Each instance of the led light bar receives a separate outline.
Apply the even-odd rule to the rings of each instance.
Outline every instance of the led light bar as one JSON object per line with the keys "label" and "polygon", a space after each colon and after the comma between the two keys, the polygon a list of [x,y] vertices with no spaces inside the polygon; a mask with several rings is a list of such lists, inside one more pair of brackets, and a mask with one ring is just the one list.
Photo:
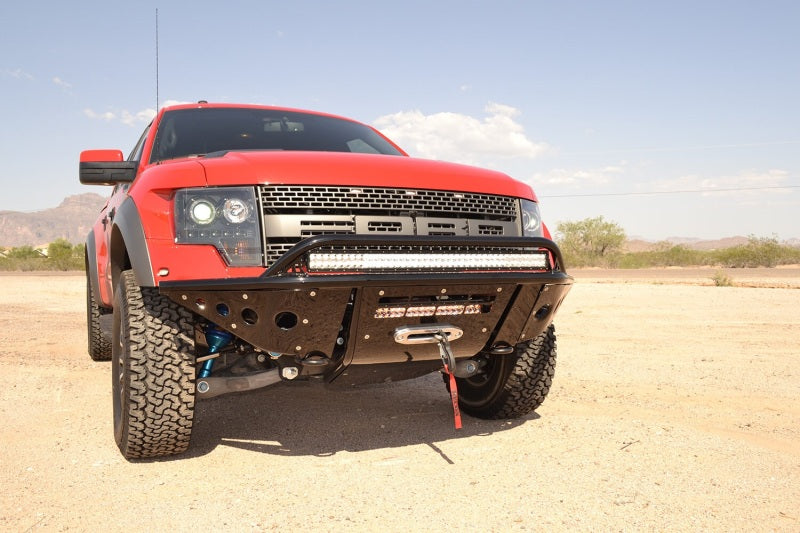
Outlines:
{"label": "led light bar", "polygon": [[479,314],[483,312],[480,304],[447,304],[443,305],[427,305],[387,307],[377,308],[374,313],[374,318],[378,319],[391,318],[414,317],[447,316],[452,316],[464,314],[469,315]]}
{"label": "led light bar", "polygon": [[413,253],[343,253],[313,252],[309,254],[308,262],[309,270],[326,272],[345,271],[353,272],[383,270],[389,271],[404,270],[507,270],[542,269],[547,268],[548,264],[547,252],[536,252],[519,253]]}

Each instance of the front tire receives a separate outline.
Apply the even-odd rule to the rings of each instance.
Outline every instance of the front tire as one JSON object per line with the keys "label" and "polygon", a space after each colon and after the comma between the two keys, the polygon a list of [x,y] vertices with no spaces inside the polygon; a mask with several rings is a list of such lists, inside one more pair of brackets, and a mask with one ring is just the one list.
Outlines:
{"label": "front tire", "polygon": [[94,293],[87,269],[86,290],[87,324],[88,340],[88,352],[92,360],[97,361],[107,361],[111,360],[112,354],[112,344],[108,334],[101,328],[101,317],[106,316],[112,312],[111,310],[100,306],[98,303]]}
{"label": "front tire", "polygon": [[193,424],[195,377],[193,326],[191,313],[160,294],[156,288],[138,287],[134,273],[130,270],[122,272],[115,296],[112,347],[112,386],[115,441],[126,459],[164,456],[182,453],[188,448]]}
{"label": "front tire", "polygon": [[549,391],[555,371],[556,355],[556,339],[554,327],[552,324],[535,339],[517,344],[513,354],[506,356],[492,356],[483,372],[469,378],[457,378],[459,402],[462,411],[472,416],[487,419],[499,419],[516,418],[530,413],[541,405]]}

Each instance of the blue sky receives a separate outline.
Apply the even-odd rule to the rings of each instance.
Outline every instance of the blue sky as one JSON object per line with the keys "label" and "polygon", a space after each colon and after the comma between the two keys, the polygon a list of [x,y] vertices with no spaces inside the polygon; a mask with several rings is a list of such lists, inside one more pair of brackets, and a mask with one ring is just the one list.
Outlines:
{"label": "blue sky", "polygon": [[65,196],[90,191],[106,194],[108,189],[81,186],[77,179],[78,153],[87,148],[120,148],[127,154],[156,108],[155,9],[159,10],[159,101],[217,101],[272,104],[320,110],[348,116],[377,126],[415,156],[470,163],[503,171],[535,187],[548,225],[600,215],[621,225],[629,235],[655,240],[673,236],[716,238],[735,235],[800,237],[800,19],[800,1],[549,2],[539,1],[272,2],[178,2],[39,2],[2,2],[0,42],[0,210],[31,211],[57,206]]}

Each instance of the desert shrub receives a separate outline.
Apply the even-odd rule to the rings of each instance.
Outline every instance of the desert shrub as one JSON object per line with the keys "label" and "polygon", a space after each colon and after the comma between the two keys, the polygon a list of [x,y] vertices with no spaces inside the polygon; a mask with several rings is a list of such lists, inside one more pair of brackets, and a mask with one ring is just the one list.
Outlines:
{"label": "desert shrub", "polygon": [[563,254],[567,265],[575,267],[584,266],[599,266],[614,267],[619,263],[621,249],[626,237],[623,229],[617,224],[606,220],[601,216],[574,222],[560,222],[556,229],[556,238]]}
{"label": "desert shrub", "polygon": [[74,246],[64,239],[59,239],[49,244],[48,248],[47,261],[51,269],[64,271],[71,270],[80,270],[84,268],[83,245]]}
{"label": "desert shrub", "polygon": [[0,256],[0,271],[20,271],[24,272],[62,270],[60,271],[77,270],[84,270],[84,252],[85,246],[82,244],[74,246],[64,239],[59,239],[47,246],[47,255],[31,246],[20,246],[5,251],[3,256]]}
{"label": "desert shrub", "polygon": [[728,287],[733,286],[733,282],[732,278],[722,271],[717,271],[711,279],[717,287]]}
{"label": "desert shrub", "polygon": [[750,236],[747,244],[720,250],[714,253],[715,264],[726,267],[733,268],[760,267],[772,267],[783,264],[794,264],[800,262],[800,249],[779,244],[776,237],[760,237]]}

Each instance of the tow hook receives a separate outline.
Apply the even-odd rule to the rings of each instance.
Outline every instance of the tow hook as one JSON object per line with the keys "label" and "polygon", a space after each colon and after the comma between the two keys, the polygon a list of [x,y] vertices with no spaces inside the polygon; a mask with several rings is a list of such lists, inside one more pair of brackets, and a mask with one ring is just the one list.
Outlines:
{"label": "tow hook", "polygon": [[457,387],[456,377],[468,377],[478,371],[478,366],[476,362],[470,360],[457,363],[450,345],[450,340],[456,340],[463,335],[463,329],[447,324],[433,324],[429,325],[406,326],[395,329],[394,334],[395,341],[402,344],[416,344],[437,343],[445,373],[447,377],[454,415],[454,424],[456,429],[461,429],[462,424]]}

